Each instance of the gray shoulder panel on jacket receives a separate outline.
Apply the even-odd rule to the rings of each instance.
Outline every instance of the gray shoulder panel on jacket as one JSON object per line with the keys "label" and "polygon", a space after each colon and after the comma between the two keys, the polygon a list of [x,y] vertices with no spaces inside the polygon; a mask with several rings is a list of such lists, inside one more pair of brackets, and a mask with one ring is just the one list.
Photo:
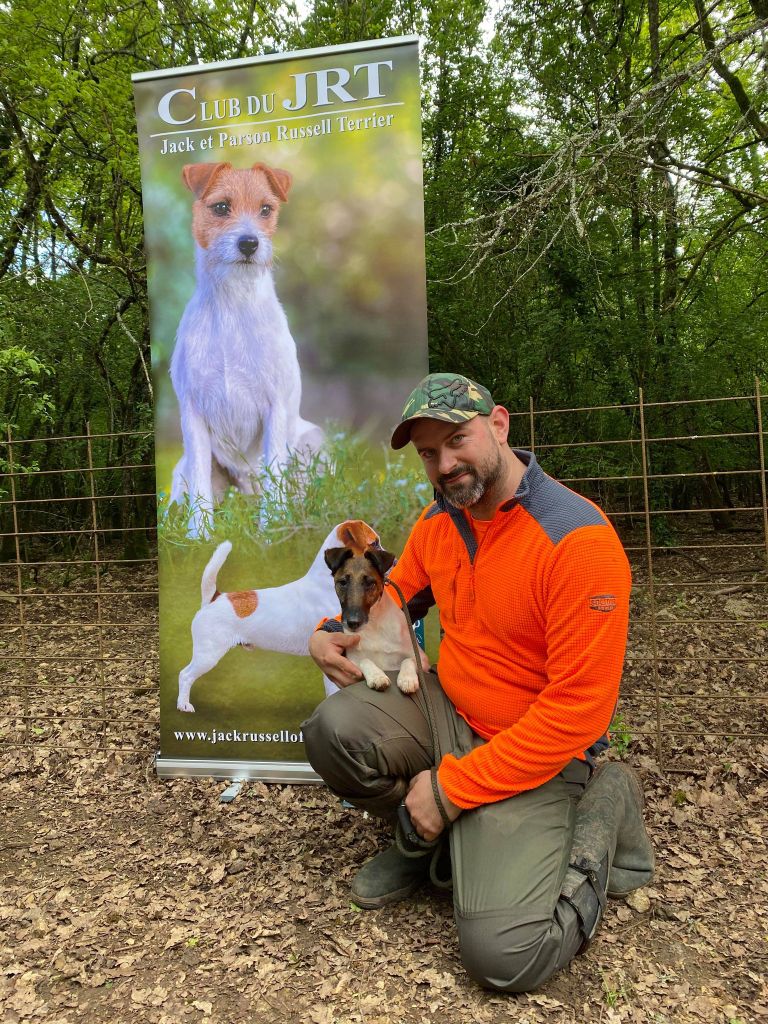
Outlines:
{"label": "gray shoulder panel on jacket", "polygon": [[436,500],[428,510],[424,516],[424,520],[427,520],[447,511],[443,503]]}
{"label": "gray shoulder panel on jacket", "polygon": [[539,524],[555,546],[569,534],[580,527],[595,525],[604,526],[608,525],[604,516],[588,501],[544,473],[536,473],[528,494],[519,498],[520,503]]}

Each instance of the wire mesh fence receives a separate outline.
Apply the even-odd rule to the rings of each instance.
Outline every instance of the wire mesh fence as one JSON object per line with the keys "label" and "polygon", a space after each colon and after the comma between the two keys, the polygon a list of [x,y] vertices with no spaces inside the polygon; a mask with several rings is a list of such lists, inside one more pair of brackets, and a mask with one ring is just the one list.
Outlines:
{"label": "wire mesh fence", "polygon": [[0,569],[0,654],[6,664],[0,688],[0,744],[78,749],[152,749],[157,697],[157,602],[152,435],[145,431],[92,434],[87,424],[83,435],[16,440],[8,431],[0,456],[4,463],[0,481],[0,518],[2,543]]}
{"label": "wire mesh fence", "polygon": [[[720,757],[732,742],[768,738],[768,517],[765,406],[758,380],[752,394],[678,402],[646,403],[642,391],[634,404],[561,409],[529,409],[512,415],[512,444],[534,450],[548,473],[602,505],[619,532],[633,568],[631,627],[621,699],[612,732],[618,747],[635,744],[667,771],[696,771],[715,747]],[[88,425],[80,436],[16,439],[10,431],[0,443],[0,655],[5,663],[0,689],[0,748],[49,747],[61,750],[154,750],[157,745],[157,572],[152,435],[144,431],[92,433]]]}

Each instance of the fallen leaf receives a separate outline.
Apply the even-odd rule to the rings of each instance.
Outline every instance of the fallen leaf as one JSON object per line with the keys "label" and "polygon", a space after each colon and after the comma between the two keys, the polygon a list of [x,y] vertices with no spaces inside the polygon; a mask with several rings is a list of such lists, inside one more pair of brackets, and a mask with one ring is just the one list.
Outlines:
{"label": "fallen leaf", "polygon": [[645,890],[641,888],[630,893],[626,898],[625,903],[638,913],[646,913],[650,908],[651,902]]}

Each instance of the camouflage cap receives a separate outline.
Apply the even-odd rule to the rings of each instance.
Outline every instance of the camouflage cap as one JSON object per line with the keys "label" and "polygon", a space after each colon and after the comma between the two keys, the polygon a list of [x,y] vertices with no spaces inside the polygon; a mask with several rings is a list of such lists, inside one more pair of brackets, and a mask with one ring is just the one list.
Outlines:
{"label": "camouflage cap", "polygon": [[495,404],[487,389],[464,376],[454,373],[432,373],[424,378],[410,396],[404,408],[401,421],[392,434],[391,447],[396,450],[404,447],[408,444],[413,421],[420,418],[429,418],[452,423],[466,422],[478,415],[489,415]]}

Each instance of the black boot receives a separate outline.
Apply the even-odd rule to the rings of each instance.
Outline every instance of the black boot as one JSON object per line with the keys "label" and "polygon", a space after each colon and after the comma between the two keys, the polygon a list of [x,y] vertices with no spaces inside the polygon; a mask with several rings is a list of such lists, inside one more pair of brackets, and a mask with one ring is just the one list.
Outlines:
{"label": "black boot", "polygon": [[610,762],[597,770],[577,805],[576,819],[569,866],[562,888],[562,895],[574,908],[579,916],[586,945],[594,934],[602,917],[606,896],[622,896],[652,881],[654,866],[654,854],[644,825],[642,791],[631,769],[623,763]]}
{"label": "black boot", "polygon": [[581,944],[575,949],[576,953],[584,952],[594,936],[604,913],[606,902],[606,890],[608,874],[608,855],[606,854],[600,863],[587,865],[582,859],[578,867],[569,864],[562,886],[560,896],[573,907],[577,915],[581,934]]}
{"label": "black boot", "polygon": [[429,877],[432,850],[422,851],[416,856],[406,856],[394,842],[391,846],[377,854],[358,871],[351,884],[351,895],[354,903],[364,909],[376,909],[406,898],[416,891]]}
{"label": "black boot", "polygon": [[617,762],[609,762],[595,772],[577,806],[576,818],[570,863],[575,866],[581,861],[593,866],[600,862],[607,852],[609,859],[609,870],[607,882],[607,895],[614,897],[620,897],[651,882],[654,870],[654,854],[643,820],[643,794],[635,775],[628,766]]}

